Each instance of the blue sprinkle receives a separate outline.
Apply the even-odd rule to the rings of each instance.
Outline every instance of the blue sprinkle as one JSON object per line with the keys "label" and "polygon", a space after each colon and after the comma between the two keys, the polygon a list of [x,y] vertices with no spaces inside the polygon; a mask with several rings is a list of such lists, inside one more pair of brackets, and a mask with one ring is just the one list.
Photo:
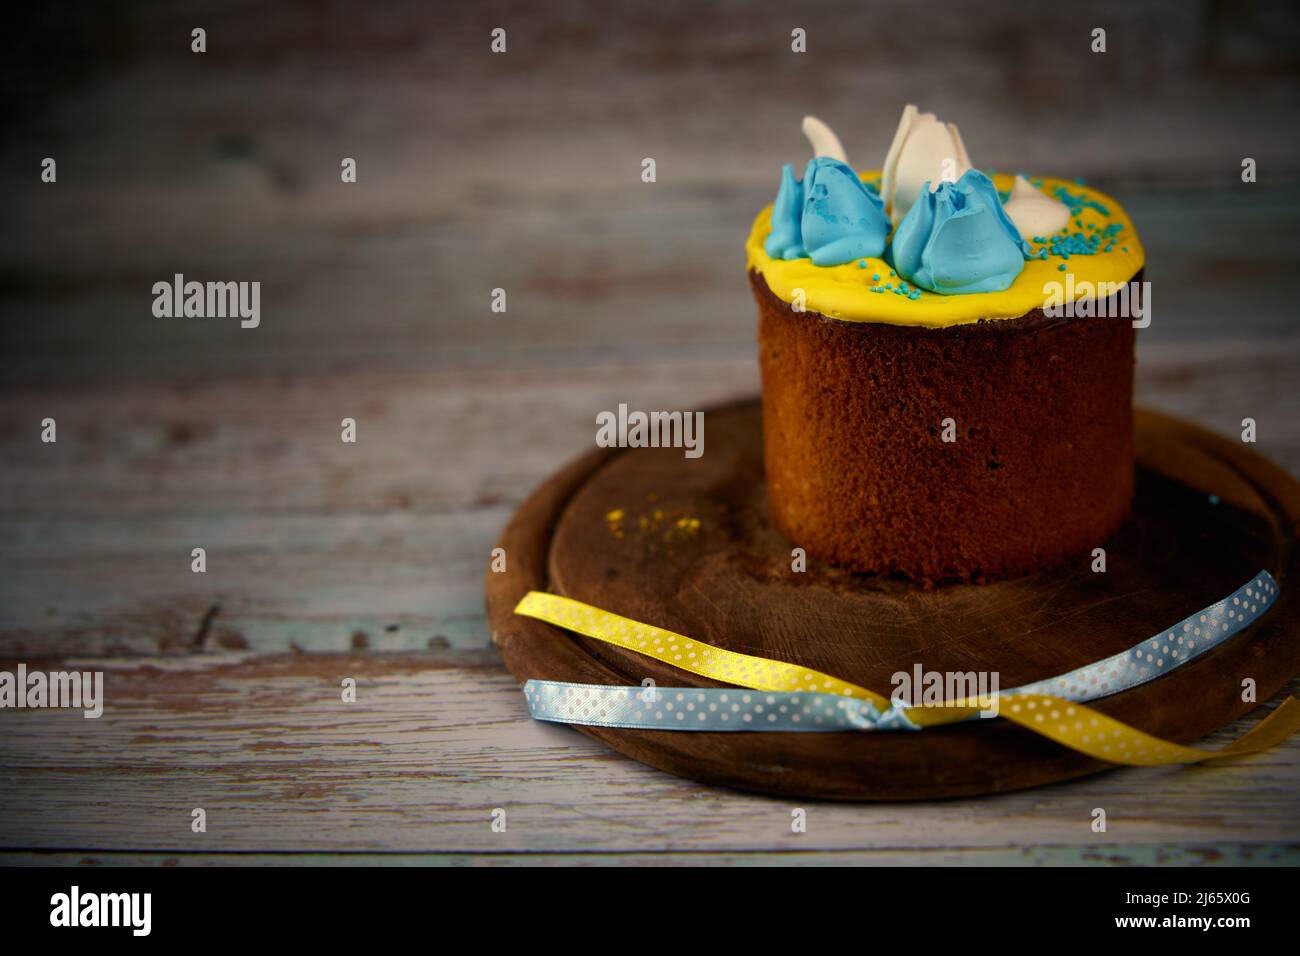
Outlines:
{"label": "blue sprinkle", "polygon": [[1084,208],[1091,208],[1106,216],[1111,215],[1106,207],[1095,201],[1087,199],[1084,194],[1072,194],[1064,187],[1057,186],[1053,191],[1053,195],[1069,207],[1072,215],[1077,217]]}

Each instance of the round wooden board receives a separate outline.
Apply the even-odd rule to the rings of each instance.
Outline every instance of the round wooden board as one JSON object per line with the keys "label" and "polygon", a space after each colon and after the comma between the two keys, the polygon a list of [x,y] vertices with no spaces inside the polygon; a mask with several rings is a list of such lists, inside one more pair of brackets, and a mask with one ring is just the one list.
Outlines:
{"label": "round wooden board", "polygon": [[[1133,517],[1106,546],[1107,573],[1092,573],[1087,555],[1074,565],[1005,582],[922,590],[903,581],[852,574],[810,559],[804,573],[791,571],[791,543],[770,525],[764,499],[760,407],[752,401],[708,412],[706,454],[692,461],[679,449],[597,450],[573,462],[534,492],[502,533],[509,570],[487,575],[487,610],[494,640],[515,677],[632,685],[649,676],[661,686],[710,686],[713,682],[512,612],[527,590],[548,590],[733,650],[806,665],[888,694],[893,673],[921,664],[927,671],[998,671],[1003,689],[1061,673],[1125,649],[1231,592],[1263,567],[1282,585],[1279,601],[1261,621],[1225,645],[1144,686],[1100,700],[1092,706],[1146,731],[1180,742],[1191,742],[1255,707],[1241,701],[1242,679],[1254,678],[1260,702],[1273,696],[1300,667],[1300,626],[1288,587],[1300,510],[1300,482],[1242,445],[1164,415],[1137,412],[1138,485]],[[1003,721],[983,721],[910,733],[713,733],[577,728],[640,762],[702,782],[785,796],[858,800],[905,800],[985,794],[1040,785],[1111,768]]]}

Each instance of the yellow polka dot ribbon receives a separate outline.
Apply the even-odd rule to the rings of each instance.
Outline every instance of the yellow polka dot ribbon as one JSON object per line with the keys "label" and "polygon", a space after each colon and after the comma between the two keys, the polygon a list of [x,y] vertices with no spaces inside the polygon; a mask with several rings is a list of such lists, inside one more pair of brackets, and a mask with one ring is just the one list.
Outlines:
{"label": "yellow polka dot ribbon", "polygon": [[[1218,751],[1202,750],[1159,739],[1084,705],[1073,693],[1078,676],[1092,668],[1116,677],[1103,693],[1113,693],[1157,677],[1237,633],[1269,607],[1278,590],[1271,577],[1264,572],[1235,593],[1158,636],[1114,657],[1055,679],[985,697],[935,704],[902,705],[863,687],[810,668],[720,648],[559,595],[530,591],[515,608],[516,613],[639,653],[697,675],[744,688],[779,695],[751,704],[717,689],[659,688],[648,693],[666,696],[666,703],[643,705],[637,689],[530,681],[525,695],[537,719],[614,726],[694,730],[757,730],[918,729],[970,719],[982,713],[995,714],[1090,757],[1118,764],[1154,766],[1233,758],[1272,747],[1300,729],[1300,699],[1288,698],[1246,735]],[[1222,620],[1232,626],[1201,628],[1182,631],[1182,623],[1210,624]],[[1072,697],[1038,691],[1062,689]],[[1247,596],[1246,615],[1242,615],[1242,596]],[[673,712],[673,698],[684,702]]]}
{"label": "yellow polka dot ribbon", "polygon": [[563,596],[531,591],[515,607],[515,613],[538,619],[595,639],[640,653],[694,674],[757,690],[823,692],[869,700],[879,708],[888,708],[891,702],[869,690],[809,668],[731,651],[690,639],[676,633],[626,618]]}

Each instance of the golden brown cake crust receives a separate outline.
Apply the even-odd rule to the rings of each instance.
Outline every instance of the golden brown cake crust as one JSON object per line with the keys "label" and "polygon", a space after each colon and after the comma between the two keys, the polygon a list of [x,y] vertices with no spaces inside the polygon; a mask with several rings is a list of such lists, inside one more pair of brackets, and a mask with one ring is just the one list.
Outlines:
{"label": "golden brown cake crust", "polygon": [[[935,329],[835,320],[814,312],[796,312],[772,293],[760,275],[749,273],[758,308],[767,490],[773,520],[790,540],[811,555],[860,571],[902,575],[922,583],[1011,577],[1063,562],[1102,546],[1128,515],[1134,487],[1132,398],[1135,332],[1126,318],[1049,318],[1040,309],[1021,317]],[[957,441],[941,441],[944,419],[954,419]]]}

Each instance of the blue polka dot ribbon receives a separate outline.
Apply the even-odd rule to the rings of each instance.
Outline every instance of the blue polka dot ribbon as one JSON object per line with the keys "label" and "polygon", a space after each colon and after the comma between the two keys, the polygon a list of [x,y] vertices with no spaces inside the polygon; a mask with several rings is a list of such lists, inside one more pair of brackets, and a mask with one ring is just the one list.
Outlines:
{"label": "blue polka dot ribbon", "polygon": [[1133,688],[1156,678],[1213,649],[1247,628],[1271,607],[1279,593],[1278,585],[1270,573],[1262,570],[1251,580],[1223,599],[1187,617],[1173,626],[1122,652],[1056,677],[1022,686],[1006,693],[1033,693],[1051,695],[1074,701],[1087,701]]}
{"label": "blue polka dot ribbon", "polygon": [[691,672],[734,684],[741,688],[632,687],[529,680],[523,688],[532,717],[539,720],[616,728],[724,732],[807,732],[911,730],[985,716],[1001,716],[1060,743],[1106,761],[1139,765],[1185,763],[1237,756],[1275,745],[1300,727],[1300,701],[1290,698],[1241,739],[1219,751],[1205,751],[1161,740],[1085,706],[1084,702],[1136,687],[1177,668],[1235,636],[1264,614],[1278,597],[1277,582],[1264,570],[1232,594],[1123,652],[1055,677],[985,697],[911,706],[806,667],[728,651],[560,596],[530,591],[515,612],[644,654]]}
{"label": "blue polka dot ribbon", "polygon": [[533,719],[625,728],[710,731],[830,731],[920,729],[896,706],[883,713],[869,700],[815,692],[766,692],[713,688],[630,687],[530,680],[523,687]]}

